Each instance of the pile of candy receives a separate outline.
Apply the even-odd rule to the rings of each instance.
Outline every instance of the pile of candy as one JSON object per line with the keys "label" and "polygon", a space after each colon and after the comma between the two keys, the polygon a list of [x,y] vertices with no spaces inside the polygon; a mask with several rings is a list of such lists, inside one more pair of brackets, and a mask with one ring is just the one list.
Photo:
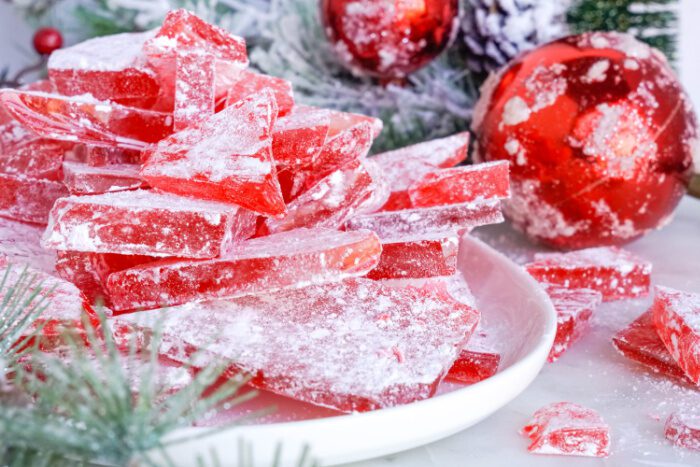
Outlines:
{"label": "pile of candy", "polygon": [[[63,327],[81,329],[81,312],[94,317],[93,304],[101,300],[113,315],[108,321],[119,343],[151,333],[156,322],[165,319],[162,358],[174,365],[186,362],[194,351],[253,376],[252,385],[293,398],[347,412],[373,410],[431,397],[456,361],[451,378],[470,383],[494,374],[500,357],[495,351],[475,358],[476,342],[470,339],[481,317],[456,266],[459,235],[473,227],[502,221],[500,201],[510,195],[507,162],[457,167],[466,158],[469,139],[466,133],[371,157],[366,157],[383,124],[375,118],[295,104],[290,82],[248,71],[245,42],[183,10],[170,12],[159,30],[94,39],[54,53],[49,60],[49,79],[20,89],[0,91],[0,178],[0,216],[22,222],[47,225],[40,245],[57,253],[55,268],[33,263],[34,252],[19,256],[2,247],[3,269],[18,275],[24,262],[50,283],[57,283],[44,316],[47,350]],[[8,239],[29,228],[3,220]]]}

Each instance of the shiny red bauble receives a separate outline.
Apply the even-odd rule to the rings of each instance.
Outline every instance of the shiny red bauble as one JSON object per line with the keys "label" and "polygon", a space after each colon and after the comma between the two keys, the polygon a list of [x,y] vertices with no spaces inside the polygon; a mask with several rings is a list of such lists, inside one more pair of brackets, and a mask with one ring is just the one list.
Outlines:
{"label": "shiny red bauble", "polygon": [[625,243],[667,223],[685,191],[691,174],[698,133],[696,118],[689,101],[671,68],[661,53],[627,35],[618,33],[587,33],[558,40],[519,57],[485,83],[480,100],[475,109],[473,128],[477,136],[476,160],[506,160],[511,161],[512,199],[507,203],[506,213],[514,225],[534,239],[551,246],[566,249]]}
{"label": "shiny red bauble", "polygon": [[45,27],[47,28],[41,28],[36,31],[33,38],[33,45],[37,53],[41,55],[49,55],[54,51],[62,47],[63,43],[63,36],[57,29]]}
{"label": "shiny red bauble", "polygon": [[446,48],[457,27],[457,21],[459,14],[459,0],[321,0],[322,15],[327,36],[343,60],[359,73],[386,79],[395,79],[402,78],[430,62]]}

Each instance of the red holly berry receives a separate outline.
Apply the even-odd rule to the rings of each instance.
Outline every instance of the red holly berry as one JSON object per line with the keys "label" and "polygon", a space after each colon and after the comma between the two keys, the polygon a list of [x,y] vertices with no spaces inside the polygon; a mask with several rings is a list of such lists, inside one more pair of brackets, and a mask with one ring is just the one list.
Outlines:
{"label": "red holly berry", "polygon": [[52,28],[44,27],[46,28],[41,28],[36,31],[33,38],[33,44],[36,51],[41,55],[49,55],[54,51],[62,47],[63,43],[63,36],[59,30]]}

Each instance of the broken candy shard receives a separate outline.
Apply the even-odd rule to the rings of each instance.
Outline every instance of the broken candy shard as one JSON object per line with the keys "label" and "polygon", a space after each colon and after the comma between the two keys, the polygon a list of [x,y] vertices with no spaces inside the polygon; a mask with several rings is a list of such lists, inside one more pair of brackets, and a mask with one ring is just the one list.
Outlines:
{"label": "broken candy shard", "polygon": [[346,412],[360,412],[405,404],[431,397],[478,321],[478,312],[453,300],[443,289],[436,287],[414,288],[392,288],[375,281],[352,279],[346,281],[275,292],[231,300],[189,304],[171,309],[126,315],[114,320],[112,328],[116,335],[128,334],[129,330],[146,334],[163,318],[162,329],[165,343],[160,347],[161,355],[180,362],[188,361],[192,351],[200,351],[205,361],[227,362],[236,370],[253,375],[252,385],[281,395]]}
{"label": "broken candy shard", "polygon": [[522,433],[530,438],[532,442],[528,449],[531,453],[578,456],[599,457],[605,457],[609,456],[610,440],[610,428],[596,411],[570,402],[557,402],[544,407],[535,412],[531,421],[523,428]]}
{"label": "broken candy shard", "polygon": [[473,384],[491,377],[497,373],[500,363],[501,358],[500,354],[495,351],[489,342],[487,333],[482,329],[477,329],[462,350],[461,350],[458,357],[449,371],[446,377],[450,381],[467,384]]}
{"label": "broken candy shard", "polygon": [[274,159],[279,169],[309,166],[318,156],[324,145],[330,126],[330,113],[324,109],[299,106],[293,109],[291,113],[277,120],[273,130],[273,141],[272,148]]}
{"label": "broken candy shard", "polygon": [[269,233],[277,233],[303,227],[313,227],[340,228],[372,194],[372,177],[360,160],[354,161],[342,168],[333,172],[287,205],[287,214],[280,219],[268,218],[265,225]]}
{"label": "broken candy shard", "polygon": [[657,332],[653,320],[652,310],[651,309],[640,316],[627,327],[618,332],[612,339],[613,344],[620,353],[629,359],[637,362],[663,375],[687,382],[689,381],[684,372],[670,354]]}
{"label": "broken candy shard", "polygon": [[[43,303],[46,307],[32,327],[43,326],[42,335],[46,337],[58,337],[65,330],[81,329],[83,317],[95,318],[94,312],[80,291],[71,283],[22,264],[12,262],[0,257],[0,278],[6,278],[0,289],[0,303],[7,299],[8,290],[19,284],[29,285],[30,290],[39,290],[43,292],[33,300],[32,304],[37,304],[42,296],[45,297]],[[26,270],[27,275],[20,284],[21,275]]]}
{"label": "broken candy shard", "polygon": [[114,165],[102,167],[92,167],[86,164],[70,162],[65,162],[63,166],[64,178],[64,182],[70,193],[76,195],[86,195],[139,189],[143,187],[144,183],[139,174],[139,170],[140,166],[134,165]]}
{"label": "broken candy shard", "polygon": [[413,207],[427,207],[463,203],[492,198],[504,199],[510,197],[509,178],[509,164],[506,160],[447,169],[441,169],[428,173],[409,187],[408,194]]}
{"label": "broken candy shard", "polygon": [[571,289],[563,287],[548,285],[545,289],[557,313],[557,329],[554,342],[548,357],[548,362],[554,362],[576,341],[581,337],[588,328],[590,319],[593,313],[602,301],[602,294],[598,291],[587,289]]}
{"label": "broken candy shard", "polygon": [[214,114],[215,100],[215,64],[213,55],[202,50],[185,50],[176,52],[176,74],[174,104],[174,131],[180,131],[191,126],[197,126]]}
{"label": "broken candy shard", "polygon": [[366,231],[345,232],[323,229],[301,229],[254,239],[241,243],[231,252],[219,258],[206,261],[183,261],[165,260],[125,270],[110,275],[107,286],[116,311],[153,308],[165,305],[175,305],[192,301],[241,296],[249,294],[267,293],[273,290],[336,281],[349,277],[364,275],[377,264],[381,251],[381,246],[374,233]]}
{"label": "broken candy shard", "polygon": [[185,198],[142,190],[87,196],[74,196],[60,199],[51,211],[49,225],[43,239],[43,247],[51,249],[111,253],[130,255],[169,256],[196,258],[214,258],[225,252],[235,243],[250,237],[254,232],[255,216],[250,212],[235,206]]}
{"label": "broken candy shard", "polygon": [[686,414],[678,412],[671,414],[667,420],[665,426],[665,437],[677,446],[693,450],[700,451],[700,416],[693,414]]}
{"label": "broken candy shard", "polygon": [[674,359],[683,370],[690,381],[694,384],[700,386],[700,295],[676,290],[670,288],[657,286],[655,290],[655,296],[652,308],[653,318],[657,333]]}
{"label": "broken candy shard", "polygon": [[416,238],[407,238],[382,241],[382,253],[378,266],[365,276],[373,280],[392,279],[412,279],[443,276],[448,276],[454,274],[456,270],[456,261],[458,246],[458,240],[456,235],[444,238],[432,239]]}
{"label": "broken candy shard", "polygon": [[0,218],[0,258],[6,258],[10,261],[26,264],[34,268],[49,273],[53,273],[56,259],[55,254],[42,248],[40,244],[41,237],[44,231],[44,227],[9,220]]}
{"label": "broken candy shard", "polygon": [[121,147],[140,150],[148,144],[159,141],[172,132],[172,114],[146,110],[96,100],[88,96],[68,97],[45,93],[3,89],[0,93],[0,103],[22,124],[40,136],[57,140],[90,144],[98,146]]}
{"label": "broken candy shard", "polygon": [[643,260],[625,250],[613,247],[598,247],[563,253],[541,253],[535,255],[535,261],[524,266],[528,272],[540,282],[560,285],[570,288],[584,288],[596,290],[602,293],[605,301],[639,297],[647,295],[650,287],[651,263]]}
{"label": "broken candy shard", "polygon": [[142,33],[124,33],[95,38],[80,43],[71,47],[59,49],[52,53],[48,62],[48,76],[59,94],[70,96],[89,94],[100,100],[109,100],[123,105],[148,108],[154,104],[158,96],[160,88],[156,73],[147,63],[142,51],[145,41],[154,35],[153,31]]}
{"label": "broken candy shard", "polygon": [[40,224],[47,224],[49,212],[57,199],[68,195],[68,191],[62,183],[50,180],[38,179],[17,175],[8,175],[0,173],[0,216],[25,222]]}
{"label": "broken candy shard", "polygon": [[279,78],[265,75],[246,70],[240,72],[239,78],[228,90],[225,105],[227,107],[234,104],[242,99],[254,94],[265,89],[269,89],[274,95],[277,104],[279,115],[282,116],[288,115],[294,106],[294,101],[292,85],[289,81]]}
{"label": "broken candy shard", "polygon": [[61,179],[63,158],[67,150],[65,143],[57,142],[44,139],[36,139],[35,141],[15,150],[10,153],[4,153],[0,154],[0,172],[9,175],[30,177],[57,181]]}
{"label": "broken candy shard", "polygon": [[333,137],[342,133],[348,129],[363,124],[370,124],[372,139],[376,139],[380,134],[383,128],[383,121],[377,118],[365,115],[326,109],[330,113],[331,121],[331,125],[329,131],[329,137]]}
{"label": "broken candy shard", "polygon": [[140,175],[154,188],[181,195],[236,204],[261,214],[278,215],[285,213],[285,206],[277,177],[271,150],[272,130],[276,115],[274,100],[269,92],[265,91],[248,98],[214,115],[196,127],[192,127],[175,134],[144,151],[144,165]]}
{"label": "broken candy shard", "polygon": [[365,229],[374,231],[382,240],[386,240],[403,237],[417,237],[423,235],[428,235],[432,237],[456,235],[460,231],[467,230],[482,225],[498,223],[503,221],[499,200],[480,203],[473,203],[396,211],[389,211],[357,216],[346,222],[345,228],[349,230]]}
{"label": "broken candy shard", "polygon": [[439,168],[447,168],[455,166],[466,159],[470,133],[464,132],[445,138],[438,139],[375,155],[371,159],[380,166],[389,184],[391,191],[391,197],[383,209],[390,210],[409,209],[412,205],[407,192],[409,187],[427,174]]}

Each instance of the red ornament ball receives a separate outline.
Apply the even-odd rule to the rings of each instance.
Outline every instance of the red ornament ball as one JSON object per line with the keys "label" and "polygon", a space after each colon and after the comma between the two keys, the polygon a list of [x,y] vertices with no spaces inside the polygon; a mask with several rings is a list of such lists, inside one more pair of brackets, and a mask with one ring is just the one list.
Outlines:
{"label": "red ornament ball", "polygon": [[427,64],[439,55],[448,45],[456,28],[459,11],[458,0],[321,0],[322,15],[327,35],[336,50],[352,69],[365,74],[385,79],[400,79]]}
{"label": "red ornament ball", "polygon": [[33,45],[37,53],[41,55],[49,55],[54,51],[62,47],[63,43],[63,36],[59,30],[52,28],[44,27],[46,28],[41,28],[36,31],[33,38]]}
{"label": "red ornament ball", "polygon": [[519,57],[486,82],[474,114],[473,129],[477,135],[476,160],[509,160],[511,164],[512,198],[504,208],[512,223],[532,238],[553,247],[568,249],[625,243],[667,223],[685,191],[691,174],[698,133],[696,118],[689,100],[664,56],[658,51],[628,35],[617,33],[586,33],[552,42]]}

